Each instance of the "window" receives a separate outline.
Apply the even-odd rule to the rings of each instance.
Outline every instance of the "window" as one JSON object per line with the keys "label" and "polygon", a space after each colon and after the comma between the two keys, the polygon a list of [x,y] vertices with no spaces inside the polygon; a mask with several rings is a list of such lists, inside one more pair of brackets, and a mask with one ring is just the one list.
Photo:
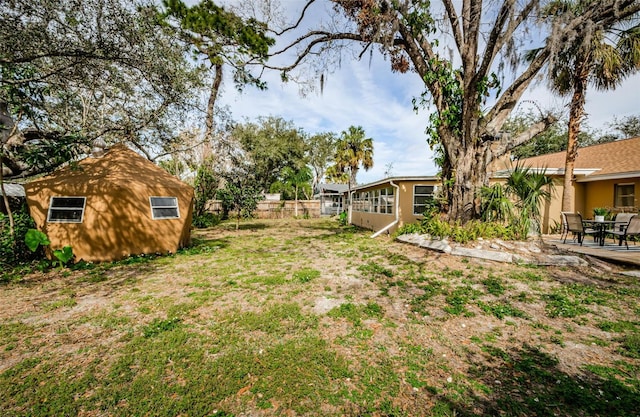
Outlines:
{"label": "window", "polygon": [[86,197],[66,197],[58,196],[56,197],[51,197],[47,220],[48,222],[65,223],[82,223],[86,200]]}
{"label": "window", "polygon": [[631,184],[615,184],[615,188],[614,195],[615,193],[614,202],[615,207],[635,207],[635,186],[632,182]]}
{"label": "window", "polygon": [[413,215],[422,215],[424,212],[427,206],[433,199],[434,190],[434,186],[416,185],[414,187],[414,202]]}
{"label": "window", "polygon": [[153,219],[166,219],[179,218],[179,212],[178,205],[176,197],[150,197],[150,202],[152,213]]}

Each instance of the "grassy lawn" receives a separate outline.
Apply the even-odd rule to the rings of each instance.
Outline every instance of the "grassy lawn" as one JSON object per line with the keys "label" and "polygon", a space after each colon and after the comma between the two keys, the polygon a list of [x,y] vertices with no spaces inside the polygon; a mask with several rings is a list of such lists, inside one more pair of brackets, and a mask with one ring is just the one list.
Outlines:
{"label": "grassy lawn", "polygon": [[243,416],[294,415],[327,416],[486,416],[632,416],[640,411],[640,289],[637,280],[605,270],[504,265],[432,253],[385,238],[371,239],[370,232],[341,227],[333,220],[268,220],[243,223],[237,233],[231,223],[195,233],[194,246],[173,256],[137,258],[113,264],[99,264],[13,277],[0,285],[0,416]]}

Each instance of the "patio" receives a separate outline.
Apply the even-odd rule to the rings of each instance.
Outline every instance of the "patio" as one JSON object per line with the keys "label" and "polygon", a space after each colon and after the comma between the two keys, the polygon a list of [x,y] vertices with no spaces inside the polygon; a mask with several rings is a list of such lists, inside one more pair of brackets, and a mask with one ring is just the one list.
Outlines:
{"label": "patio", "polygon": [[620,247],[617,242],[609,237],[605,239],[604,245],[600,246],[597,240],[594,241],[593,236],[586,236],[581,247],[576,238],[574,241],[570,235],[565,244],[559,235],[547,235],[544,239],[546,243],[554,245],[559,249],[567,251],[596,257],[605,260],[618,263],[623,263],[631,265],[640,266],[640,242],[629,242],[629,249],[623,243]]}

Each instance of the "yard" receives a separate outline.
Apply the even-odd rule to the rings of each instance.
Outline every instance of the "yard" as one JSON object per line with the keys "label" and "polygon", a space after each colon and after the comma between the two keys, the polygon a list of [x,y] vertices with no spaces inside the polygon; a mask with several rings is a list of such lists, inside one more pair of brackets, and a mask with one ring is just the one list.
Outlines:
{"label": "yard", "polygon": [[433,253],[384,238],[370,239],[370,232],[339,226],[334,220],[272,220],[244,222],[238,232],[231,223],[195,233],[194,246],[170,257],[142,257],[111,264],[91,264],[16,277],[0,285],[0,416],[266,416],[270,415],[375,416],[477,416],[488,415],[527,416],[636,416],[640,407],[640,286],[636,279],[617,274],[618,267],[585,269],[504,265]]}

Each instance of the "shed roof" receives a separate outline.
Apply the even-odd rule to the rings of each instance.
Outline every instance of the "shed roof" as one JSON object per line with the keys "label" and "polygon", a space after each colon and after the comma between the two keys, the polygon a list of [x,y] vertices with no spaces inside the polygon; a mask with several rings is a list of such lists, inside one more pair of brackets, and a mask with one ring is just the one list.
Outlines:
{"label": "shed roof", "polygon": [[[579,148],[575,164],[575,170],[583,170],[590,180],[620,177],[633,177],[640,176],[640,137],[632,138]],[[520,160],[524,164],[535,168],[543,167],[563,173],[566,159],[566,150],[556,153],[548,154]]]}
{"label": "shed roof", "polygon": [[147,159],[130,149],[125,144],[119,144],[112,147],[104,154],[98,157],[88,157],[75,164],[71,164],[54,172],[47,176],[27,183],[28,188],[45,186],[45,184],[58,184],[63,183],[67,186],[77,186],[91,184],[97,187],[104,188],[112,184],[119,186],[126,186],[134,183],[165,188],[182,188],[187,185]]}

